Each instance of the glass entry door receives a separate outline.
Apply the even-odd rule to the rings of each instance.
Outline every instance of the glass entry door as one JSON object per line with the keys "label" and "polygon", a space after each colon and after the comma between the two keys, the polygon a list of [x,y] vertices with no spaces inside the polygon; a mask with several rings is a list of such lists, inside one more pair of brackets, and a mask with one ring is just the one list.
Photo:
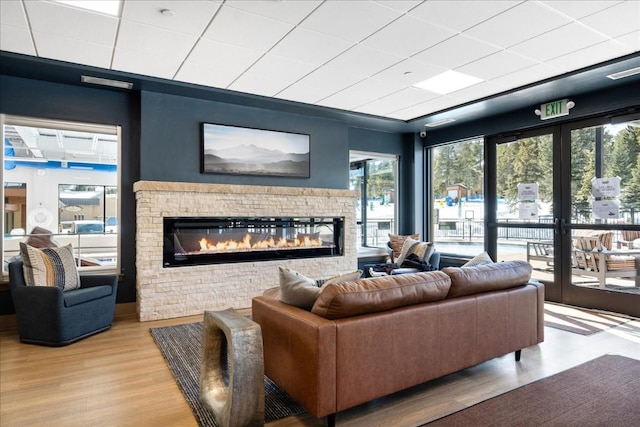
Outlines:
{"label": "glass entry door", "polygon": [[546,300],[640,316],[640,119],[632,116],[616,125],[594,121],[555,126],[527,133],[489,138],[487,151],[488,173],[488,206],[496,206],[489,211],[485,243],[494,260],[525,259],[533,265],[533,278],[545,283]]}

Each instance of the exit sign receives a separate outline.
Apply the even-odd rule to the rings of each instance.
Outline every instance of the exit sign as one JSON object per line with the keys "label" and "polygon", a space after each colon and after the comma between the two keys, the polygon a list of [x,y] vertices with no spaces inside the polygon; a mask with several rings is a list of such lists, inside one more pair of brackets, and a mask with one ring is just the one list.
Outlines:
{"label": "exit sign", "polygon": [[540,109],[541,114],[540,115],[541,120],[545,120],[558,117],[567,115],[569,114],[568,99],[559,100],[550,102],[543,104],[541,104]]}

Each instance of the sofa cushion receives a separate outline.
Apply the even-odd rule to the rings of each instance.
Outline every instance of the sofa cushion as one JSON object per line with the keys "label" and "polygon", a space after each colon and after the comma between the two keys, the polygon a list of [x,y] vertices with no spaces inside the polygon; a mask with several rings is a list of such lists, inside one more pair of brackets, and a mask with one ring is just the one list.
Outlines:
{"label": "sofa cushion", "polygon": [[451,285],[447,298],[457,297],[521,286],[527,283],[531,277],[532,267],[528,262],[519,260],[479,265],[472,267],[446,267],[441,270],[451,278]]}
{"label": "sofa cushion", "polygon": [[443,273],[438,271],[380,277],[322,286],[322,291],[312,308],[311,312],[328,319],[336,319],[384,311],[399,307],[440,300],[444,299],[449,291],[450,283],[449,277]]}
{"label": "sofa cushion", "polygon": [[23,269],[25,280],[27,286],[54,286],[66,291],[76,289],[80,287],[80,281],[75,261],[71,244],[62,247],[38,249],[21,242],[20,245],[20,252],[23,262]]}
{"label": "sofa cushion", "polygon": [[111,295],[113,290],[112,286],[106,285],[100,285],[87,288],[81,288],[71,291],[63,293],[64,304],[67,308],[75,305],[80,304],[100,298]]}
{"label": "sofa cushion", "polygon": [[284,303],[308,310],[310,310],[319,294],[321,289],[317,287],[315,280],[308,278],[297,272],[283,267],[279,267],[280,287],[279,299]]}

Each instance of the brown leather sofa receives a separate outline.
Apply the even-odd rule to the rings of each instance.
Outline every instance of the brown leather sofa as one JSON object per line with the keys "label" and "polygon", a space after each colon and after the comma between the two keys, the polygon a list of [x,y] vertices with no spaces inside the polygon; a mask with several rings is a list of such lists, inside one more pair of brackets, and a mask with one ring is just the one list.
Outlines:
{"label": "brown leather sofa", "polygon": [[322,290],[311,311],[295,307],[268,296],[254,297],[252,304],[253,320],[262,326],[265,374],[316,417],[328,416],[329,425],[335,424],[335,414],[340,411],[515,351],[517,362],[520,357],[520,350],[543,341],[543,313],[544,289],[542,284],[530,281],[531,266],[523,261],[511,261],[466,268],[446,268],[440,271],[373,278],[328,285]]}

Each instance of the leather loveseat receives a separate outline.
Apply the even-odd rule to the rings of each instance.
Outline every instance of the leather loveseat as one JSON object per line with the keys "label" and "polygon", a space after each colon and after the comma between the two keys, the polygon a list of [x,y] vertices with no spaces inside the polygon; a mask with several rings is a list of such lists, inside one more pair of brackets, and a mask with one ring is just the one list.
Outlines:
{"label": "leather loveseat", "polygon": [[544,289],[542,284],[530,281],[531,265],[523,261],[510,261],[464,268],[448,267],[438,271],[364,279],[324,286],[310,311],[286,304],[273,297],[259,296],[252,300],[252,319],[262,327],[265,373],[312,414],[317,417],[328,416],[329,425],[335,425],[335,413],[349,408],[512,352],[519,361],[520,350],[543,341],[543,313]]}

